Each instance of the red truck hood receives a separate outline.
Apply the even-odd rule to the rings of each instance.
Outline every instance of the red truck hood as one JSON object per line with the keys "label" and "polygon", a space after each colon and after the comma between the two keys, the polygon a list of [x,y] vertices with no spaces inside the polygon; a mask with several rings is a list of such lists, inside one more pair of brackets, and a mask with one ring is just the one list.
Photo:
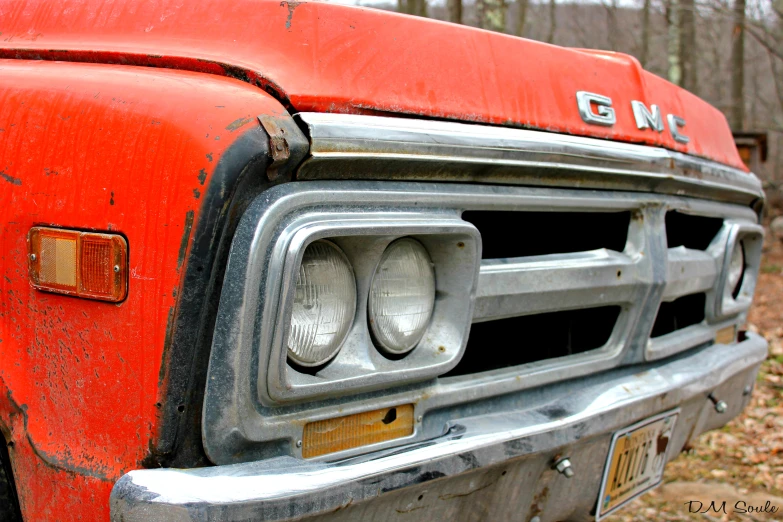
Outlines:
{"label": "red truck hood", "polygon": [[[642,69],[634,58],[622,54],[568,49],[468,27],[370,9],[326,4],[271,0],[114,0],[4,0],[0,5],[0,57],[81,61],[168,67],[228,75],[258,84],[284,101],[291,110],[301,111],[400,114],[528,128],[659,146],[696,155],[746,170],[739,156],[724,115],[697,97]],[[691,138],[687,145],[674,141],[667,127],[663,132],[637,129],[631,108],[632,99],[659,106],[663,114],[675,114],[687,122],[682,132]],[[611,127],[584,124],[578,113],[575,92],[586,91],[611,97],[618,121]]]}

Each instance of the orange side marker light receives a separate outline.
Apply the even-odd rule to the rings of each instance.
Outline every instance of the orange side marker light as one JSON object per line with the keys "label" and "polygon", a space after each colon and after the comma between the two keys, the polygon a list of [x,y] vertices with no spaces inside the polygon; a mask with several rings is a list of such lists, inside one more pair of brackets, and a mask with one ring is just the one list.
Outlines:
{"label": "orange side marker light", "polygon": [[34,226],[30,231],[28,239],[29,253],[29,271],[32,284],[36,289],[85,298],[116,302],[122,301],[127,296],[128,262],[128,252],[127,243],[123,237],[115,234],[94,233]]}
{"label": "orange side marker light", "polygon": [[390,408],[386,408],[335,418],[312,422],[305,425],[303,435],[302,456],[307,459],[339,451],[392,440],[412,435],[414,431],[414,408],[412,403]]}

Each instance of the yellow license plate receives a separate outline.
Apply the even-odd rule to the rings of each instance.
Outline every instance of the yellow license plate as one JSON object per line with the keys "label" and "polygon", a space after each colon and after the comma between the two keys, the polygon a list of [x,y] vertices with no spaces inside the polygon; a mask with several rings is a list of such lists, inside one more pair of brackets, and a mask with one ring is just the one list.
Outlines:
{"label": "yellow license plate", "polygon": [[660,414],[628,427],[615,433],[612,440],[603,477],[596,515],[598,521],[634,498],[658,485],[661,481],[675,422],[680,410],[676,410]]}

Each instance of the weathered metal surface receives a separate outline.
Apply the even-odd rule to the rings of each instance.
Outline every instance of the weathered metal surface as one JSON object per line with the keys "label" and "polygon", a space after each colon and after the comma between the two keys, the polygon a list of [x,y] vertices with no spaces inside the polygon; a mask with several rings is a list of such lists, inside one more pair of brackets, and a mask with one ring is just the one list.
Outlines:
{"label": "weathered metal surface", "polygon": [[[118,522],[149,520],[288,520],[321,513],[323,520],[429,520],[445,518],[462,521],[487,520],[527,520],[536,514],[544,520],[587,520],[597,500],[601,474],[612,432],[678,405],[682,409],[671,441],[670,458],[696,435],[722,424],[740,412],[750,399],[742,390],[754,382],[756,370],[767,354],[767,342],[759,336],[751,334],[739,345],[715,345],[656,366],[639,366],[632,371],[615,370],[586,380],[540,389],[536,401],[508,401],[505,411],[488,415],[480,404],[443,424],[446,434],[426,444],[418,444],[330,464],[303,461],[289,457],[201,470],[143,470],[130,472],[117,483],[112,494],[112,518]],[[567,454],[579,479],[567,479],[550,468],[558,458]],[[711,393],[726,399],[727,412],[717,413],[708,398]]]}
{"label": "weathered metal surface", "polygon": [[[495,411],[493,397],[587,376],[623,365],[638,364],[657,353],[671,354],[703,344],[720,328],[742,321],[740,315],[716,318],[710,313],[689,345],[680,337],[661,336],[650,351],[650,335],[660,304],[696,287],[721,295],[717,273],[726,255],[726,241],[736,222],[757,229],[755,212],[746,207],[696,199],[614,191],[390,182],[322,181],[285,184],[264,192],[248,208],[234,236],[213,339],[204,413],[203,431],[206,450],[215,464],[227,464],[284,455],[302,455],[295,444],[307,422],[407,403],[414,404],[416,417],[423,416],[410,440],[423,442],[441,434],[442,424],[428,421],[429,412],[445,418],[461,416],[466,404],[483,401],[484,412]],[[362,233],[360,225],[388,239],[416,231],[385,228],[383,224],[425,222],[434,234],[441,225],[461,222],[456,217],[465,210],[584,212],[630,211],[627,239],[622,253],[605,250],[533,257],[482,261],[475,296],[474,321],[609,305],[623,307],[607,345],[589,352],[461,377],[433,379],[451,369],[463,353],[463,339],[456,334],[466,327],[463,311],[440,296],[439,305],[448,313],[433,324],[442,327],[425,333],[428,342],[443,339],[443,352],[427,351],[394,361],[383,358],[370,342],[365,310],[360,308],[343,356],[314,376],[293,371],[286,363],[285,340],[290,286],[294,272],[283,269],[298,266],[294,254],[303,244],[292,239],[310,234],[340,242],[341,236]],[[726,223],[709,253],[715,274],[684,273],[682,261],[702,257],[698,251],[667,248],[665,213],[669,210],[723,218]],[[354,265],[359,288],[367,286],[383,246],[366,240],[343,244]],[[453,282],[457,270],[438,265],[439,277],[447,283],[441,291],[462,297],[467,291]],[[521,336],[498,349],[541,349]],[[369,451],[359,447],[327,458],[343,458]],[[749,280],[759,267],[757,259],[748,265]],[[407,441],[391,441],[378,447],[391,447]],[[436,245],[430,243],[427,250],[439,255]],[[464,239],[467,251],[472,243]]]}
{"label": "weathered metal surface", "polygon": [[[0,19],[0,57],[99,62],[177,68],[230,76],[259,85],[298,111],[405,114],[528,128],[660,146],[708,158],[745,170],[724,116],[701,99],[644,70],[634,58],[619,53],[567,49],[492,32],[371,9],[292,1],[256,0],[181,2],[174,0],[137,1],[61,0],[54,5],[44,0],[6,0]],[[676,114],[687,122],[682,132],[690,137],[689,144],[677,143],[670,133],[637,128],[631,105],[632,100],[658,105],[663,114]],[[617,123],[611,127],[586,124],[579,115],[576,99],[578,90],[596,93],[613,99]]]}
{"label": "weathered metal surface", "polygon": [[[204,212],[203,203],[216,166],[229,147],[251,128],[259,129],[256,115],[286,113],[270,96],[237,80],[195,73],[115,66],[0,60],[0,231],[0,425],[7,438],[25,520],[99,520],[108,518],[108,495],[115,480],[130,469],[142,467],[156,443],[169,376],[165,363],[170,355],[173,321],[181,302],[187,259]],[[37,292],[29,284],[27,269],[27,233],[33,224],[120,233],[129,241],[129,296],[123,303],[113,304]]]}
{"label": "weathered metal surface", "polygon": [[463,123],[357,115],[310,113],[300,113],[295,117],[307,126],[311,144],[310,156],[297,170],[297,179],[373,179],[465,182],[611,189],[681,195],[735,202],[747,205],[764,197],[761,184],[756,176],[739,169],[661,148],[518,129],[510,129]]}

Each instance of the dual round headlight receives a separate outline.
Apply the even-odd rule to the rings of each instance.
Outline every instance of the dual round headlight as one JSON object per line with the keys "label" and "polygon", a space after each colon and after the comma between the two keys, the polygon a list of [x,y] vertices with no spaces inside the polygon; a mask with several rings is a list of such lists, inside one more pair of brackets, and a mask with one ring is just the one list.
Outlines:
{"label": "dual round headlight", "polygon": [[[320,366],[332,359],[339,351],[353,324],[356,311],[356,286],[353,268],[344,253],[334,244],[325,240],[317,240],[306,247],[297,276],[288,343],[288,357],[296,364],[307,367]],[[419,343],[429,324],[435,301],[435,277],[432,262],[425,248],[416,239],[402,238],[391,243],[384,252],[373,276],[368,297],[368,320],[373,338],[380,349],[391,355],[402,355],[410,351]]]}
{"label": "dual round headlight", "polygon": [[328,361],[338,352],[355,316],[356,304],[356,288],[353,270],[347,258],[337,246],[328,241],[321,240],[311,243],[305,250],[297,276],[288,343],[288,355],[295,363],[308,367],[318,366]]}
{"label": "dual round headlight", "polygon": [[435,301],[435,278],[432,262],[426,250],[418,241],[408,238],[402,238],[392,243],[384,252],[373,278],[368,301],[368,315],[371,331],[376,342],[382,349],[394,355],[402,355],[413,349],[421,340],[430,321]]}

